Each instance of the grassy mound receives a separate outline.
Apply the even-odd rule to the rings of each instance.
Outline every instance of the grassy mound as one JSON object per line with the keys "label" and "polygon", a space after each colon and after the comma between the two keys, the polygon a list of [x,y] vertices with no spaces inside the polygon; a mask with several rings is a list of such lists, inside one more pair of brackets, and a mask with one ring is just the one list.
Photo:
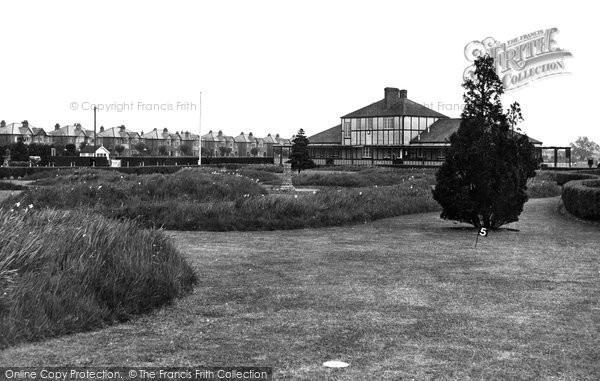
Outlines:
{"label": "grassy mound", "polygon": [[0,348],[11,344],[96,328],[112,322],[125,320],[133,315],[143,313],[169,302],[189,290],[196,281],[195,273],[161,231],[139,230],[137,223],[113,221],[86,211],[59,211],[47,209],[38,211],[28,204],[19,204],[10,209],[0,209],[0,315]]}

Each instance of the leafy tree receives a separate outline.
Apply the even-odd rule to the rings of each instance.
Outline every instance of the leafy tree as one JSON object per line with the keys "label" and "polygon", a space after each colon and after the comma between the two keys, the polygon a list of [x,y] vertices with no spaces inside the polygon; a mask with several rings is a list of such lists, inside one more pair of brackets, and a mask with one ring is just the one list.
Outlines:
{"label": "leafy tree", "polygon": [[304,134],[302,127],[298,132],[298,133],[292,141],[292,148],[289,161],[292,165],[292,169],[297,170],[299,174],[301,170],[315,167],[315,164],[310,157],[308,147],[309,142],[308,138]]}
{"label": "leafy tree", "polygon": [[212,151],[204,147],[201,147],[201,156],[204,157],[212,157]]}
{"label": "leafy tree", "polygon": [[600,146],[596,143],[588,138],[584,136],[585,137],[580,137],[574,142],[570,143],[572,154],[576,160],[581,161],[587,160],[592,157],[600,151]]}
{"label": "leafy tree", "polygon": [[134,145],[134,148],[138,151],[140,155],[143,155],[147,153],[148,151],[147,145],[143,142],[139,142]]}
{"label": "leafy tree", "polygon": [[84,149],[88,144],[86,142],[82,142],[81,144],[80,142],[79,149],[80,151]]}
{"label": "leafy tree", "polygon": [[65,156],[77,156],[76,144],[70,143],[65,146]]}
{"label": "leafy tree", "polygon": [[179,149],[183,156],[192,156],[192,148],[190,145],[186,144],[182,144]]}
{"label": "leafy tree", "polygon": [[45,144],[33,143],[27,146],[29,156],[50,156],[51,151],[51,147]]}
{"label": "leafy tree", "polygon": [[165,145],[160,145],[158,148],[158,153],[163,156],[169,155],[168,154],[169,151],[167,146]]}
{"label": "leafy tree", "polygon": [[125,149],[125,147],[124,146],[119,144],[115,146],[115,151],[120,155],[122,154]]}
{"label": "leafy tree", "polygon": [[526,188],[527,179],[534,176],[540,160],[536,157],[535,149],[526,136],[514,132],[514,126],[522,119],[519,104],[512,105],[507,113],[503,111],[500,98],[504,91],[503,86],[495,70],[493,58],[486,55],[475,60],[475,77],[463,82],[465,107],[461,116],[462,122],[457,132],[451,135],[446,160],[436,175],[437,184],[433,193],[434,198],[443,207],[441,218],[469,223],[479,228],[494,229],[511,222],[517,221],[527,199]]}
{"label": "leafy tree", "polygon": [[251,155],[255,157],[258,155],[259,149],[256,147],[252,147],[250,151]]}
{"label": "leafy tree", "polygon": [[222,157],[225,157],[230,155],[232,151],[232,148],[230,147],[223,146],[219,146],[218,149]]}
{"label": "leafy tree", "polygon": [[14,161],[28,161],[29,159],[29,155],[27,147],[24,143],[22,137],[18,137],[17,142],[10,145],[11,156],[11,160]]}

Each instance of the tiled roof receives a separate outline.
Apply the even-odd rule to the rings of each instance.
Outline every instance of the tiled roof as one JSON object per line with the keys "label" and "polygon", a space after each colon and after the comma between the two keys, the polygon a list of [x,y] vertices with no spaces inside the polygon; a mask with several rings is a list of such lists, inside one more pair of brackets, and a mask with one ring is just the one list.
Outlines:
{"label": "tiled roof", "polygon": [[240,143],[247,142],[245,143],[249,143],[252,141],[247,137],[249,136],[244,135],[243,131],[241,134],[235,137],[234,136],[234,141]]}
{"label": "tiled roof", "polygon": [[405,98],[400,98],[387,109],[385,98],[348,114],[342,117],[343,118],[374,117],[399,116],[412,116],[429,117],[446,118],[446,116],[417,103]]}
{"label": "tiled roof", "polygon": [[86,135],[85,134],[82,128],[77,127],[73,125],[68,125],[61,127],[58,129],[53,130],[47,133],[47,135],[56,136],[79,136],[82,134]]}
{"label": "tiled roof", "polygon": [[312,136],[308,137],[309,144],[341,144],[342,132],[342,128],[341,124],[323,131]]}
{"label": "tiled roof", "polygon": [[[445,118],[437,121],[430,126],[429,129],[423,132],[417,137],[411,140],[410,144],[421,144],[444,143],[448,143],[451,135],[459,129],[462,119],[458,118]],[[540,145],[543,143],[533,138],[527,137],[532,144]],[[522,135],[521,133],[515,132],[517,134]]]}
{"label": "tiled roof", "polygon": [[120,127],[112,127],[114,128],[105,129],[104,131],[98,132],[98,137],[114,137],[125,138],[138,133],[127,129],[123,129]]}

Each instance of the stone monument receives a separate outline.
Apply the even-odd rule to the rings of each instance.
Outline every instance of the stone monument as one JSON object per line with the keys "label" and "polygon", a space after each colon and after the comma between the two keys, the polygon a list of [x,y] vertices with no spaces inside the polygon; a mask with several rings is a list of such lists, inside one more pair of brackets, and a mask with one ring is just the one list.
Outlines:
{"label": "stone monument", "polygon": [[285,191],[294,191],[295,189],[292,182],[292,176],[291,163],[283,163],[283,167],[284,169],[282,177],[282,183],[280,187],[280,190]]}

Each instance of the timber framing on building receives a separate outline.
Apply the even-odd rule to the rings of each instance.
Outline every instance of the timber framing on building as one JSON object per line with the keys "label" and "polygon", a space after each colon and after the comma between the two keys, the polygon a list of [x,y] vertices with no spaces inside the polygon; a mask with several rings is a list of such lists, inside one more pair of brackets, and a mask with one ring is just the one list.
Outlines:
{"label": "timber framing on building", "polygon": [[[407,91],[389,87],[384,89],[384,98],[376,102],[341,117],[340,124],[309,137],[309,153],[317,165],[383,165],[438,166],[444,162],[450,136],[459,129],[461,119],[452,119],[407,98]],[[529,138],[536,147],[541,147],[542,142]]]}

